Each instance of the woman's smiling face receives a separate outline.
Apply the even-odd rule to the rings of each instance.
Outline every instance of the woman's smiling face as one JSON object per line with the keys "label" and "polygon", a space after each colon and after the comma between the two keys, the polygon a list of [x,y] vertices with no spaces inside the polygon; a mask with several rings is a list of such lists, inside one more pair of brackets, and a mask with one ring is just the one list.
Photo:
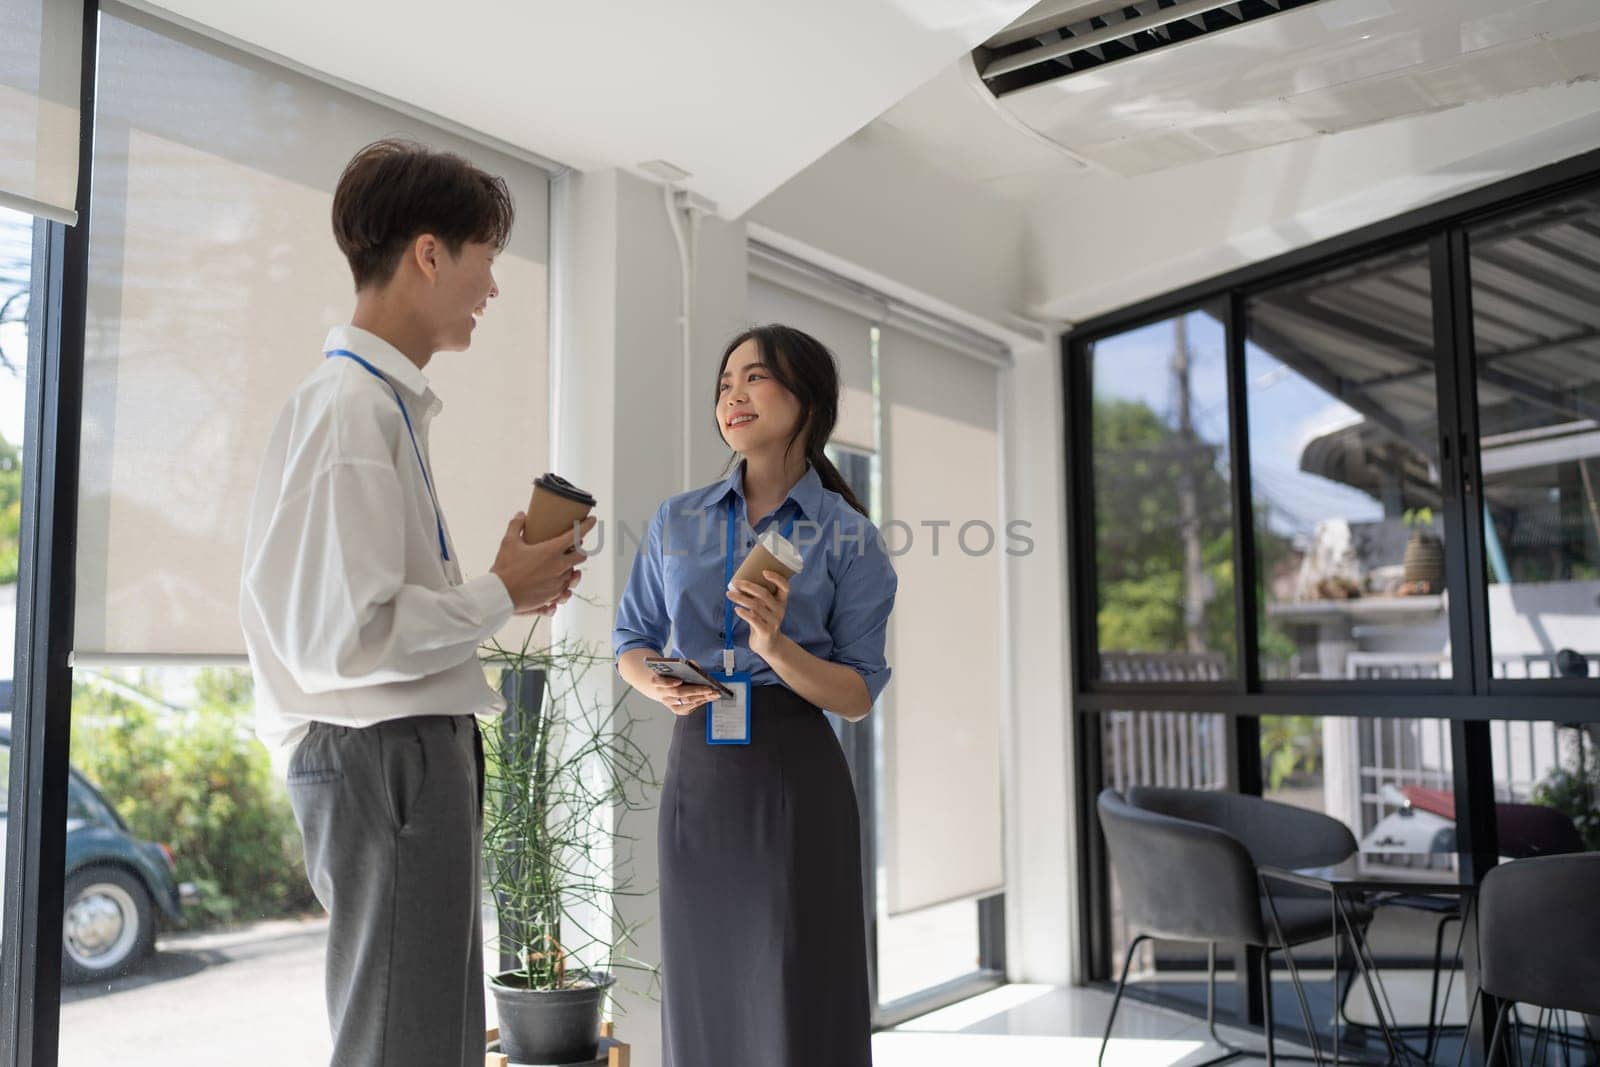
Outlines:
{"label": "woman's smiling face", "polygon": [[773,374],[765,362],[757,341],[751,337],[735,348],[726,361],[718,390],[717,417],[722,437],[732,450],[744,455],[769,447],[786,448],[794,431],[800,408],[798,400]]}

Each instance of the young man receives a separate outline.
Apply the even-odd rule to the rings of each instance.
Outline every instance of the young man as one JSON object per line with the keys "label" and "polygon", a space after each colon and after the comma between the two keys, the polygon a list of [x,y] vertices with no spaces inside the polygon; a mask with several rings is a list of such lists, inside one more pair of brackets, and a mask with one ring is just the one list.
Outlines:
{"label": "young man", "polygon": [[337,1067],[482,1067],[484,1018],[479,912],[483,755],[475,717],[503,708],[477,660],[477,648],[517,613],[551,613],[571,596],[584,558],[570,532],[531,547],[522,543],[523,513],[511,518],[489,573],[466,581],[440,509],[428,457],[428,426],[441,407],[422,372],[436,351],[463,351],[496,288],[491,264],[513,227],[513,206],[505,184],[461,158],[405,142],[383,141],[360,150],[342,174],[333,202],[333,233],[355,276],[356,306],[350,325],[331,329],[315,369],[288,400],[271,435],[251,508],[242,579],[241,619],[256,684],[259,735],[271,746],[289,748],[289,794],[304,840],[308,878],[330,917],[325,988]]}

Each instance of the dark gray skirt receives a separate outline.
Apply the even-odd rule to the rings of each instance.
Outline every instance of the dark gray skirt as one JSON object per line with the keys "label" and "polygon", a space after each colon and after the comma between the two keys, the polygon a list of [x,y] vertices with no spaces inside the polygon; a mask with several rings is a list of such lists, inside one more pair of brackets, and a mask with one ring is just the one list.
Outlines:
{"label": "dark gray skirt", "polygon": [[706,744],[705,708],[677,718],[667,760],[658,825],[664,1067],[869,1067],[870,1024],[857,805],[844,755],[824,714],[784,686],[754,688],[750,746]]}

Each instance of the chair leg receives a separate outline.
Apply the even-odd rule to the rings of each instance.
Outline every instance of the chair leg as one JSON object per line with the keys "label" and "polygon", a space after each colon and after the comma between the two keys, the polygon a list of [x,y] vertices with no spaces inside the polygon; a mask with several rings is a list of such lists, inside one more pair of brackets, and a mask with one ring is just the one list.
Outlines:
{"label": "chair leg", "polygon": [[1403,1055],[1396,1042],[1397,1035],[1393,1034],[1391,1025],[1394,1015],[1391,1007],[1388,1011],[1388,1020],[1385,1021],[1386,997],[1381,996],[1379,988],[1375,981],[1376,962],[1368,958],[1370,954],[1363,935],[1347,911],[1341,906],[1339,911],[1340,919],[1348,938],[1355,957],[1355,961],[1379,1022],[1379,1029],[1384,1039],[1390,1064],[1400,1064]]}
{"label": "chair leg", "polygon": [[1296,995],[1315,1063],[1321,1067],[1323,1060],[1320,1048],[1320,1040],[1316,1034],[1307,996],[1290,948],[1286,945],[1282,950],[1290,975],[1292,988]]}
{"label": "chair leg", "polygon": [[1109,1013],[1097,1061],[1098,1067],[1103,1067],[1104,1056],[1124,991],[1134,952],[1147,937],[1142,935],[1131,940],[1125,955],[1124,964],[1119,979],[1110,1013]]}
{"label": "chair leg", "polygon": [[1554,1030],[1554,1010],[1541,1009],[1536,1022],[1535,1036],[1531,1061],[1535,1065],[1543,1064],[1545,1056],[1548,1055]]}
{"label": "chair leg", "polygon": [[1263,947],[1261,954],[1261,964],[1265,1053],[1267,1067],[1276,1067],[1276,1062],[1270,961],[1270,948]]}
{"label": "chair leg", "polygon": [[1232,1044],[1222,1037],[1217,1029],[1215,1006],[1216,1002],[1216,942],[1208,942],[1207,1027],[1212,1041],[1224,1051],[1224,1055],[1205,1061],[1192,1067],[1213,1067],[1243,1056],[1250,1055],[1248,1051]]}
{"label": "chair leg", "polygon": [[[1458,1051],[1458,1058],[1455,1067],[1462,1067],[1465,1062],[1465,1057],[1470,1045],[1470,1036],[1478,1008],[1484,997],[1480,989],[1477,993],[1469,995],[1469,1010],[1463,1032],[1464,1036]],[[1492,1046],[1489,1057],[1492,1061]],[[1484,1067],[1490,1067],[1487,1063]]]}
{"label": "chair leg", "polygon": [[1485,1067],[1493,1067],[1495,1055],[1498,1048],[1503,1028],[1508,1014],[1509,1002],[1502,1001],[1497,1012],[1486,1059]]}
{"label": "chair leg", "polygon": [[1208,942],[1208,982],[1207,987],[1206,1016],[1208,1028],[1214,1038],[1216,1036],[1215,1015],[1216,985],[1216,942]]}
{"label": "chair leg", "polygon": [[[1431,1061],[1444,1023],[1444,1015],[1448,1008],[1447,1002],[1442,1009],[1437,1008],[1441,967],[1443,963],[1442,953],[1445,931],[1449,923],[1458,920],[1456,916],[1446,915],[1437,923],[1432,976],[1430,986],[1430,994],[1427,1037],[1423,1058],[1425,1062]],[[1451,959],[1452,971],[1454,970],[1454,959]],[[1438,1012],[1437,1023],[1435,1019],[1436,1008]],[[1447,997],[1449,990],[1448,985],[1446,991]]]}
{"label": "chair leg", "polygon": [[[1461,914],[1446,917],[1441,923],[1456,922],[1460,927],[1449,963],[1449,972],[1445,985],[1432,1045],[1429,1050],[1429,1059],[1438,1046],[1438,1042],[1446,1028],[1445,1021],[1457,971],[1460,964],[1467,930],[1466,911]],[[1464,985],[1464,992],[1470,1001],[1467,1023],[1465,1029],[1469,1030],[1480,997],[1471,995],[1469,989]]]}

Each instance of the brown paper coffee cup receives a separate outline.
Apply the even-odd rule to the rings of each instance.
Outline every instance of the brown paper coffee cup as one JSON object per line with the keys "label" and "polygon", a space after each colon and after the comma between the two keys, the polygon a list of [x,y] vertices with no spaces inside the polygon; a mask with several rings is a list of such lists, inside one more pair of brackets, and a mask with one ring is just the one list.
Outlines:
{"label": "brown paper coffee cup", "polygon": [[588,516],[597,503],[592,495],[553,473],[546,473],[535,481],[533,493],[527,511],[523,539],[525,544],[533,544],[550,539],[564,532],[571,532],[574,526]]}
{"label": "brown paper coffee cup", "polygon": [[[794,546],[774,530],[768,530],[752,548],[750,554],[735,572],[733,580],[745,580],[761,584],[775,597],[778,592],[777,586],[763,576],[762,571],[770,570],[791,578],[803,568],[803,561]],[[780,559],[779,555],[787,556],[787,561]]]}

